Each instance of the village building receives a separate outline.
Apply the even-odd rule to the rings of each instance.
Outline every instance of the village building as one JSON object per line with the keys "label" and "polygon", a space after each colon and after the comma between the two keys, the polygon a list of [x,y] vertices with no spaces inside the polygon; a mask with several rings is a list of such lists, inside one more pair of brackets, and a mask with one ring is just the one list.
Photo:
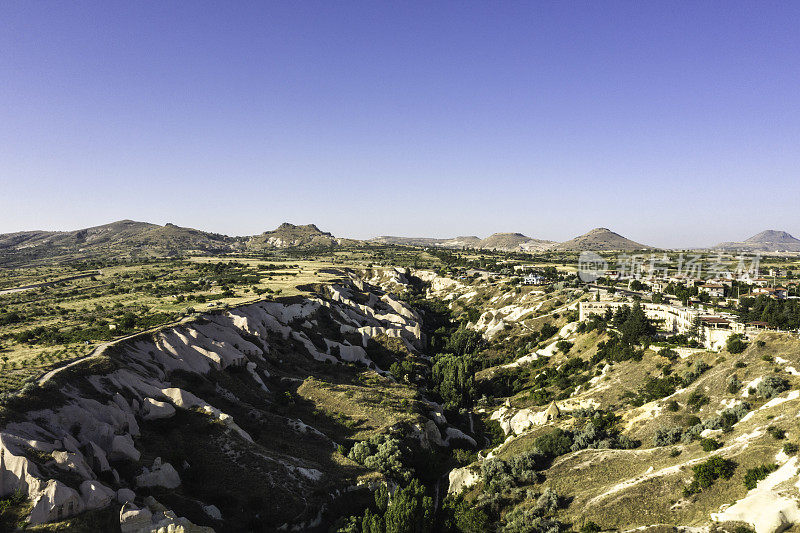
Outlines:
{"label": "village building", "polygon": [[[717,313],[710,309],[644,302],[639,303],[647,318],[655,322],[660,331],[667,334],[678,334],[695,335],[706,349],[718,351],[724,348],[729,337],[734,334],[744,334],[755,333],[766,328],[766,323],[741,323],[735,315],[726,313]],[[634,305],[629,301],[600,300],[596,301],[579,302],[579,320],[583,321],[594,315],[604,316],[608,310],[615,313],[620,307]]]}
{"label": "village building", "polygon": [[717,283],[706,283],[699,286],[699,291],[708,295],[714,298],[720,298],[724,297],[725,287],[724,285]]}
{"label": "village building", "polygon": [[787,289],[782,287],[775,288],[767,287],[754,287],[752,292],[742,296],[739,298],[753,298],[764,295],[768,296],[774,299],[785,299],[787,296]]}
{"label": "village building", "polygon": [[546,283],[545,277],[534,273],[528,273],[523,279],[523,284],[528,285],[541,285]]}

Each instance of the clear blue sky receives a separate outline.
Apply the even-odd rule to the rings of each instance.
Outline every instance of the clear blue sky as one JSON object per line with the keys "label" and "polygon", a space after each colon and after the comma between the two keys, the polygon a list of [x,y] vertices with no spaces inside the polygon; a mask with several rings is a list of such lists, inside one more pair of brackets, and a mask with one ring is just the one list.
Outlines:
{"label": "clear blue sky", "polygon": [[609,227],[637,241],[660,246],[689,246],[743,239],[764,229],[800,230],[800,2],[393,2],[43,2],[23,0],[0,3],[0,233],[28,229],[75,229],[126,218],[195,227],[234,235],[259,233],[284,221],[315,224],[338,235],[364,238],[382,234],[440,236],[518,231],[533,237],[565,240],[599,225]]}

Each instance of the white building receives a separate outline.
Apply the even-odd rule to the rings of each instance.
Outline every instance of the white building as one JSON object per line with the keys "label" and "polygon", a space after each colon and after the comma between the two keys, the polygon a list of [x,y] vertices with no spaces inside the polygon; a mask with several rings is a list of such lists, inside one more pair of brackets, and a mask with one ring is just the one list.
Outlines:
{"label": "white building", "polygon": [[[711,315],[705,314],[699,309],[674,305],[640,302],[641,307],[648,319],[653,320],[658,326],[660,330],[674,334],[688,334],[698,327],[697,333],[705,348],[718,351],[722,349],[730,335],[738,333],[746,333],[747,329],[743,324],[739,323],[733,315]],[[614,312],[622,306],[632,306],[631,302],[621,301],[606,301],[590,302],[579,302],[579,320],[584,321],[592,315],[604,315],[608,309]]]}

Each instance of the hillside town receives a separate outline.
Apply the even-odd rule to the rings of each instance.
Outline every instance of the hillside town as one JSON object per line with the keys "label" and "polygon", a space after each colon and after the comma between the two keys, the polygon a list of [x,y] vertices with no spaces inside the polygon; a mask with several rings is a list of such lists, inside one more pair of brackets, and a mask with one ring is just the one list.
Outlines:
{"label": "hillside town", "polygon": [[[583,321],[594,315],[605,315],[638,302],[647,317],[655,323],[663,335],[684,335],[695,340],[706,349],[720,351],[732,336],[750,338],[765,330],[782,331],[780,327],[765,320],[742,320],[741,309],[751,306],[758,299],[770,301],[798,300],[798,281],[791,279],[791,272],[781,269],[768,269],[768,276],[760,275],[756,259],[753,268],[748,271],[733,273],[728,272],[710,279],[681,272],[675,273],[666,270],[660,275],[654,275],[652,270],[642,277],[642,271],[607,270],[593,283],[588,284],[595,297],[594,301],[579,303],[579,319]],[[787,328],[783,331],[796,331],[797,328]],[[699,274],[703,271],[699,268],[695,271]],[[721,274],[717,269],[713,274]]]}

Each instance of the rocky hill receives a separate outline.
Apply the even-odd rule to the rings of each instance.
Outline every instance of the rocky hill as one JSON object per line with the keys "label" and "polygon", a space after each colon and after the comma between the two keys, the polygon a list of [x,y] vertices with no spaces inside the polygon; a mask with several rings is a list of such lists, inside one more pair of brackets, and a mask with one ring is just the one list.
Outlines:
{"label": "rocky hill", "polygon": [[301,225],[296,225],[289,223],[283,223],[277,229],[265,232],[260,235],[247,238],[247,249],[255,250],[267,248],[311,248],[337,246],[341,241],[330,233],[321,231],[315,224]]}
{"label": "rocky hill", "polygon": [[[31,503],[15,509],[33,525],[57,521],[63,531],[178,531],[223,531],[328,530],[328,526],[349,510],[363,508],[372,498],[371,491],[387,474],[359,456],[345,453],[352,443],[397,435],[405,454],[434,452],[454,446],[475,446],[475,440],[449,424],[440,408],[421,397],[411,383],[393,379],[386,371],[393,363],[417,364],[424,342],[419,313],[378,286],[401,287],[408,282],[400,271],[388,270],[371,279],[374,285],[343,271],[338,282],[314,288],[315,296],[262,302],[194,318],[182,324],[109,345],[90,357],[43,379],[38,387],[27,387],[20,395],[0,400],[0,498],[19,493]],[[96,526],[98,520],[108,521],[112,526]]]}
{"label": "rocky hill", "polygon": [[[776,533],[800,525],[797,414],[800,407],[800,343],[794,334],[764,331],[732,351],[656,346],[635,323],[636,311],[577,322],[579,303],[594,298],[581,287],[544,288],[497,281],[445,278],[434,272],[381,268],[358,272],[332,269],[334,280],[304,287],[305,295],[257,302],[188,318],[182,323],[119,341],[0,402],[0,527],[28,520],[56,531],[384,531],[640,531],[648,533],[683,530]],[[627,340],[617,329],[646,336]]]}
{"label": "rocky hill", "polygon": [[630,251],[635,250],[650,249],[651,247],[635,242],[620,235],[606,228],[595,228],[585,234],[565,242],[558,244],[553,247],[554,250],[572,251],[591,251],[596,250],[617,251]]}
{"label": "rocky hill", "polygon": [[755,252],[796,252],[800,251],[800,240],[785,231],[771,230],[766,230],[755,235],[741,242],[726,242],[716,245],[713,249],[732,251],[741,250]]}
{"label": "rocky hill", "polygon": [[317,248],[359,243],[356,241],[336,238],[313,225],[296,225],[284,223],[274,230],[250,237],[233,237],[179,226],[169,223],[163,226],[129,220],[123,220],[104,225],[72,231],[28,231],[0,235],[0,265],[13,265],[60,258],[65,260],[108,257],[131,258],[169,257],[193,254],[219,254],[239,251],[294,248]]}
{"label": "rocky hill", "polygon": [[0,235],[0,262],[5,263],[12,261],[31,261],[39,259],[74,256],[83,257],[117,256],[128,257],[166,257],[188,253],[219,253],[237,249],[236,239],[226,236],[178,226],[169,223],[164,226],[148,223],[129,220],[123,220],[112,223],[73,231],[29,231]]}
{"label": "rocky hill", "polygon": [[566,251],[614,250],[627,251],[647,249],[651,247],[635,242],[605,228],[596,228],[585,234],[568,241],[561,243],[553,241],[532,238],[520,233],[496,233],[484,239],[476,237],[460,237],[452,239],[410,238],[385,236],[372,239],[370,242],[415,246],[435,246],[453,248],[461,248],[465,247],[500,251],[535,252],[551,250]]}
{"label": "rocky hill", "polygon": [[528,237],[520,233],[495,233],[480,242],[480,248],[487,249],[509,251],[534,251],[546,249],[555,243],[552,241],[541,240]]}

